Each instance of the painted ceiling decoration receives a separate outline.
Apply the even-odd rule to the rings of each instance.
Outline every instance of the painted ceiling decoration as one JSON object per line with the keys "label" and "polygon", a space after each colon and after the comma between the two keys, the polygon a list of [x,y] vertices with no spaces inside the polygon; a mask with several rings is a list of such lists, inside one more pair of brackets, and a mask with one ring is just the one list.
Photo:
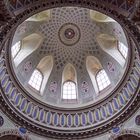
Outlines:
{"label": "painted ceiling decoration", "polygon": [[[13,122],[19,126],[15,131],[5,131],[9,134],[13,134],[22,135],[28,138],[28,132],[32,132],[40,136],[44,136],[48,138],[57,139],[87,139],[108,132],[112,134],[109,140],[113,140],[124,134],[132,134],[132,131],[127,130],[125,131],[121,130],[120,124],[129,119],[140,107],[140,51],[140,37],[138,9],[135,8],[139,6],[139,1],[135,0],[100,0],[96,1],[84,0],[52,0],[48,1],[30,0],[5,0],[0,6],[6,9],[5,15],[8,14],[11,18],[5,19],[4,23],[0,22],[3,26],[0,27],[0,46],[1,50],[0,57],[0,106],[2,110]],[[135,120],[136,125],[139,126],[139,114]],[[1,126],[4,122],[3,117],[0,118]],[[135,136],[139,137],[139,133],[133,131]],[[2,137],[7,135],[4,130]]]}
{"label": "painted ceiling decoration", "polygon": [[[42,102],[55,106],[60,107],[69,107],[63,99],[63,91],[67,92],[67,98],[71,98],[75,96],[70,93],[70,84],[68,87],[64,86],[65,82],[70,81],[75,83],[76,89],[74,87],[76,96],[75,101],[72,101],[71,108],[80,107],[86,104],[92,104],[100,100],[111,93],[115,86],[116,87],[123,75],[128,64],[128,44],[124,33],[120,25],[116,21],[101,13],[98,13],[95,11],[84,8],[72,7],[62,7],[60,8],[56,8],[45,11],[32,16],[27,19],[20,25],[18,27],[13,38],[12,43],[11,56],[13,68],[18,79],[22,86],[27,90],[28,94],[30,94]],[[85,80],[88,84],[88,91],[86,96],[81,96],[84,94],[80,88],[83,81],[80,80]],[[57,81],[57,92],[55,93],[50,92],[49,87],[53,81]],[[114,66],[113,77],[107,67],[110,60]],[[32,67],[28,73],[22,71],[26,67],[30,60]],[[118,29],[121,35],[121,37],[114,34],[114,29]],[[27,29],[23,32],[20,32],[25,28]],[[86,78],[82,79],[83,74]],[[50,17],[48,20],[48,13]],[[107,20],[105,19],[103,17],[107,17]],[[47,20],[40,20],[41,18]],[[96,16],[93,18],[94,14]],[[34,56],[38,56],[37,58]],[[66,100],[66,93],[65,98]]]}

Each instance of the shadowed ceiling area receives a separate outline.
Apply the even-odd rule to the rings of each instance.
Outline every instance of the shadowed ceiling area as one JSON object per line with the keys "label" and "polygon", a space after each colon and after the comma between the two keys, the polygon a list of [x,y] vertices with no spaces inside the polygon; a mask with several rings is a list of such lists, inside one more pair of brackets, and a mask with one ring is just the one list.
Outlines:
{"label": "shadowed ceiling area", "polygon": [[124,135],[122,136],[121,136],[115,139],[116,140],[140,140],[140,138],[136,137],[138,136],[130,135]]}
{"label": "shadowed ceiling area", "polygon": [[6,136],[0,137],[0,140],[25,140],[21,137],[12,135],[8,135]]}

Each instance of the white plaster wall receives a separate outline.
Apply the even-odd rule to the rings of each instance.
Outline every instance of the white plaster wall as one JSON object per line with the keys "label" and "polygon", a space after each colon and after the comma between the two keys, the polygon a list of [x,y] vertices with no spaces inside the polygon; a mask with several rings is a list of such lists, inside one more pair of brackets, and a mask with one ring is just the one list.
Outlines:
{"label": "white plaster wall", "polygon": [[126,129],[127,129],[139,132],[140,134],[140,126],[137,126],[135,122],[135,119],[137,115],[140,115],[140,108],[129,120],[124,123],[123,128]]}
{"label": "white plaster wall", "polygon": [[13,129],[17,128],[16,127],[14,123],[0,110],[0,117],[1,115],[4,119],[4,123],[2,127],[0,127],[0,132],[4,130]]}

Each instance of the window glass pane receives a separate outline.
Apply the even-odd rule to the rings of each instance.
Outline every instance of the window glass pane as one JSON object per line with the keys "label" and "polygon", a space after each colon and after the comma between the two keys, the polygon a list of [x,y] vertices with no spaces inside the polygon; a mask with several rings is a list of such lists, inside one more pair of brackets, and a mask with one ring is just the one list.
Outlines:
{"label": "window glass pane", "polygon": [[20,50],[21,46],[21,42],[20,41],[18,42],[14,45],[13,45],[11,50],[12,52],[12,56],[14,59]]}
{"label": "window glass pane", "polygon": [[122,55],[126,60],[127,57],[128,49],[123,43],[119,42],[119,47],[118,45],[119,49],[119,50]]}
{"label": "window glass pane", "polygon": [[62,98],[65,99],[77,99],[76,92],[76,84],[74,82],[68,81],[64,83],[63,88],[63,93]]}
{"label": "window glass pane", "polygon": [[105,71],[106,70],[103,70],[99,71],[96,78],[97,78],[97,82],[99,89],[99,91],[103,90],[105,88],[109,85],[110,85],[110,81]]}
{"label": "window glass pane", "polygon": [[34,88],[39,91],[40,89],[43,78],[41,72],[37,70],[33,70],[35,71],[33,72],[31,77],[29,81],[29,84]]}

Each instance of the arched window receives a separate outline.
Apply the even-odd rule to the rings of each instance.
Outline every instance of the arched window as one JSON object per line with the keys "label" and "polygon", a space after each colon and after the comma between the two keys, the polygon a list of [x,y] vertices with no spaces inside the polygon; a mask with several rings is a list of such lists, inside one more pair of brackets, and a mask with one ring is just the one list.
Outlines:
{"label": "arched window", "polygon": [[71,81],[68,81],[64,83],[63,86],[63,90],[62,99],[66,99],[70,100],[73,99],[77,99],[76,85],[75,83]]}
{"label": "arched window", "polygon": [[99,89],[99,91],[103,90],[105,88],[110,85],[110,81],[105,71],[106,70],[101,69],[103,70],[100,70],[97,74],[96,78]]}
{"label": "arched window", "polygon": [[34,71],[32,74],[30,79],[28,83],[34,88],[39,91],[40,89],[43,78],[42,73],[38,70],[37,69],[35,70]]}
{"label": "arched window", "polygon": [[123,43],[119,42],[118,43],[118,48],[122,56],[126,59],[127,57],[128,49]]}
{"label": "arched window", "polygon": [[18,42],[14,45],[13,45],[11,50],[12,54],[12,56],[14,59],[20,50],[21,48],[21,41]]}

